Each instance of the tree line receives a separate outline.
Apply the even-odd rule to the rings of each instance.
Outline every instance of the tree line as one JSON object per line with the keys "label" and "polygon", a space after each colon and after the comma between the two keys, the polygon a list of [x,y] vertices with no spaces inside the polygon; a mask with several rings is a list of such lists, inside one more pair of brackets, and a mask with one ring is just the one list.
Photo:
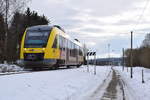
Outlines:
{"label": "tree line", "polygon": [[[38,12],[34,11],[31,11],[30,8],[28,8],[24,5],[29,1],[25,0],[1,0],[0,3],[1,7],[0,5],[0,60],[1,64],[4,60],[10,61],[8,62],[15,61],[18,59],[19,59],[19,52],[21,40],[24,32],[27,27],[37,25],[45,25],[49,24],[50,20],[49,22],[48,18],[43,15],[39,15]],[[26,8],[26,9],[25,11],[22,9],[25,9]]]}
{"label": "tree line", "polygon": [[[146,38],[144,39],[141,46],[139,47],[141,48],[136,48],[132,50],[133,60],[133,66],[142,66],[148,68],[150,68],[150,34],[148,34],[144,37]],[[127,49],[125,52],[126,60],[125,61],[127,66],[130,66],[131,50],[132,49]]]}

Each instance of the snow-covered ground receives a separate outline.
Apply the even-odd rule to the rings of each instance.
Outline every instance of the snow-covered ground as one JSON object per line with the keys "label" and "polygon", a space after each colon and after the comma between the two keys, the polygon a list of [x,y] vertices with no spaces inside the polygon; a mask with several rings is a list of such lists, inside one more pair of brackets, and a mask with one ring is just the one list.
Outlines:
{"label": "snow-covered ground", "polygon": [[[119,72],[127,87],[128,94],[130,94],[133,98],[133,100],[150,100],[150,69],[143,68],[141,67],[137,67],[133,68],[133,77],[131,80],[130,75],[130,68],[128,68],[128,72],[127,73],[127,69],[126,67],[124,71],[122,71],[122,67],[115,67],[115,69],[119,71]],[[142,83],[142,76],[141,72],[142,74],[142,68],[144,71],[144,79],[145,83]]]}
{"label": "snow-covered ground", "polygon": [[0,64],[0,73],[3,72],[4,73],[5,72],[9,72],[22,71],[24,69],[16,65],[12,64]]}
{"label": "snow-covered ground", "polygon": [[[97,66],[97,73],[98,74],[94,75],[94,70],[93,66],[90,66],[90,72],[87,72],[87,67],[85,66],[80,67],[82,68],[63,69],[38,72],[19,74],[8,75],[4,76],[0,76],[0,100],[100,100],[106,91],[108,86],[111,81],[112,77],[112,71],[110,66]],[[130,71],[129,69],[127,73],[126,67],[124,71],[122,71],[122,67],[114,67],[112,68],[116,70],[115,71],[118,78],[119,76],[122,81],[123,87],[125,94],[125,99],[128,100],[150,100],[150,69],[143,68],[137,67],[133,69],[133,79],[130,78]],[[142,85],[141,71],[143,69],[144,71],[144,79],[145,83],[143,84]],[[121,90],[120,92],[118,91],[117,93],[121,93]]]}
{"label": "snow-covered ground", "polygon": [[93,66],[90,66],[90,72],[87,72],[87,70],[85,66],[83,66],[80,68],[66,69],[54,70],[39,72],[29,73],[12,75],[4,76],[0,76],[0,100],[78,100],[86,95],[93,93],[98,86],[103,83],[103,81],[107,76],[111,70],[111,68],[107,66],[97,66],[97,75],[94,75],[93,72],[94,69]]}

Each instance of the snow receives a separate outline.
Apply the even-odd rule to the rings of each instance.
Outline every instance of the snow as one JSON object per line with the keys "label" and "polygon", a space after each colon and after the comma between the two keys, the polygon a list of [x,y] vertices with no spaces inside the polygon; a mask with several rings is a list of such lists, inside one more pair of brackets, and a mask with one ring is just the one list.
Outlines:
{"label": "snow", "polygon": [[[79,68],[64,69],[36,72],[30,73],[16,74],[10,75],[0,76],[0,100],[98,100],[94,98],[93,99],[89,99],[90,96],[95,94],[92,93],[98,92],[98,96],[95,97],[101,97],[105,91],[106,88],[112,77],[112,73],[110,73],[112,67],[108,66],[97,66],[97,73],[98,74],[94,75],[94,67],[90,65],[90,72],[87,72],[87,66],[83,66]],[[133,79],[130,78],[130,71],[129,69],[127,73],[126,67],[124,71],[123,72],[121,66],[117,67],[113,67],[121,76],[122,82],[123,80],[125,95],[127,100],[149,100],[150,98],[150,69],[143,68],[141,67],[137,67],[133,68]],[[144,71],[144,79],[145,83],[142,83],[141,72],[142,68]],[[0,63],[0,66],[7,66],[5,65],[1,65]],[[117,93],[121,92],[118,91]]]}
{"label": "snow", "polygon": [[[116,70],[120,72],[118,73],[120,73],[122,78],[125,82],[127,87],[126,90],[128,93],[129,94],[130,94],[132,98],[131,100],[150,100],[150,69],[148,69],[141,67],[136,67],[134,68],[133,66],[133,77],[131,80],[130,75],[130,70],[128,70],[128,73],[126,67],[124,71],[122,71],[122,67],[115,67]],[[144,71],[144,79],[145,83],[142,83],[142,68]],[[130,69],[129,67],[128,69]]]}
{"label": "snow", "polygon": [[22,71],[24,69],[14,64],[0,64],[0,73],[3,72],[4,73],[5,72],[9,72]]}
{"label": "snow", "polygon": [[94,69],[93,66],[90,66],[90,72],[87,72],[87,70],[86,66],[82,66],[81,68],[63,69],[57,70],[44,71],[40,72],[28,73],[20,74],[16,74],[5,76],[0,76],[0,100],[78,100],[85,96],[86,95],[91,94],[99,85],[103,83],[103,81],[111,70],[111,68],[107,66],[97,66],[97,75],[94,75],[93,72]]}

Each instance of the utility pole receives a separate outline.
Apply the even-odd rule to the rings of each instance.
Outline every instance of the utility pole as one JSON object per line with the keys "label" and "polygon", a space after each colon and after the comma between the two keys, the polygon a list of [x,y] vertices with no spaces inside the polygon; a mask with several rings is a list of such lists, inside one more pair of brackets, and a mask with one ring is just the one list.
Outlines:
{"label": "utility pole", "polygon": [[122,49],[123,55],[123,60],[122,58],[123,62],[122,60],[123,68],[122,70],[124,71],[125,63],[124,52],[124,48]]}
{"label": "utility pole", "polygon": [[[65,65],[67,68],[67,55],[68,57],[67,52],[67,47],[68,43],[67,45],[67,40],[65,40]],[[57,36],[57,38],[58,38],[58,37]]]}
{"label": "utility pole", "polygon": [[93,56],[94,54],[94,75],[96,75],[96,60],[97,62],[96,57],[96,52],[94,52]]}
{"label": "utility pole", "polygon": [[144,78],[144,73],[142,68],[142,83],[145,83]]}
{"label": "utility pole", "polygon": [[5,54],[4,52],[5,56],[5,60],[7,60],[8,55],[7,57],[7,47],[8,33],[8,16],[9,4],[9,0],[5,0],[6,5],[5,3],[6,6],[5,7],[6,12],[5,10]]}
{"label": "utility pole", "polygon": [[110,65],[110,44],[108,44],[108,65]]}
{"label": "utility pole", "polygon": [[89,53],[87,53],[87,72],[89,72]]}
{"label": "utility pole", "polygon": [[133,49],[133,31],[131,31],[131,46],[130,57],[130,61],[131,73],[131,78],[133,78],[133,67],[132,69],[133,65],[133,51],[132,53]]}

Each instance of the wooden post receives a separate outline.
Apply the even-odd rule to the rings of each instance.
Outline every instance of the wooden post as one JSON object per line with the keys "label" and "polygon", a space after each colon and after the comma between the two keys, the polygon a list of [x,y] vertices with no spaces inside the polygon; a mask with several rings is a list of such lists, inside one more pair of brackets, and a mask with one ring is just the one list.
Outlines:
{"label": "wooden post", "polygon": [[108,64],[110,67],[110,44],[108,44]]}
{"label": "wooden post", "polygon": [[145,83],[144,78],[144,73],[142,68],[142,83]]}
{"label": "wooden post", "polygon": [[94,56],[94,62],[95,60],[94,65],[94,75],[96,75],[96,52]]}
{"label": "wooden post", "polygon": [[131,31],[131,46],[130,57],[130,61],[131,73],[130,71],[131,75],[131,78],[133,78],[133,67],[132,69],[133,65],[133,53],[132,55],[133,51],[132,53],[133,45],[133,31]]}
{"label": "wooden post", "polygon": [[123,69],[122,70],[124,71],[125,64],[124,53],[124,47],[122,51],[123,53],[123,60],[122,65],[123,63]]}
{"label": "wooden post", "polygon": [[87,52],[87,72],[89,72],[89,54]]}
{"label": "wooden post", "polygon": [[7,63],[8,55],[7,56],[7,51],[8,47],[7,49],[8,44],[7,46],[8,42],[8,17],[9,5],[9,1],[7,0],[5,0],[5,6],[6,4],[5,11],[6,9],[5,14],[5,46],[4,51],[5,49],[4,55],[5,53],[4,57],[5,55],[4,60],[6,61],[3,61]]}

